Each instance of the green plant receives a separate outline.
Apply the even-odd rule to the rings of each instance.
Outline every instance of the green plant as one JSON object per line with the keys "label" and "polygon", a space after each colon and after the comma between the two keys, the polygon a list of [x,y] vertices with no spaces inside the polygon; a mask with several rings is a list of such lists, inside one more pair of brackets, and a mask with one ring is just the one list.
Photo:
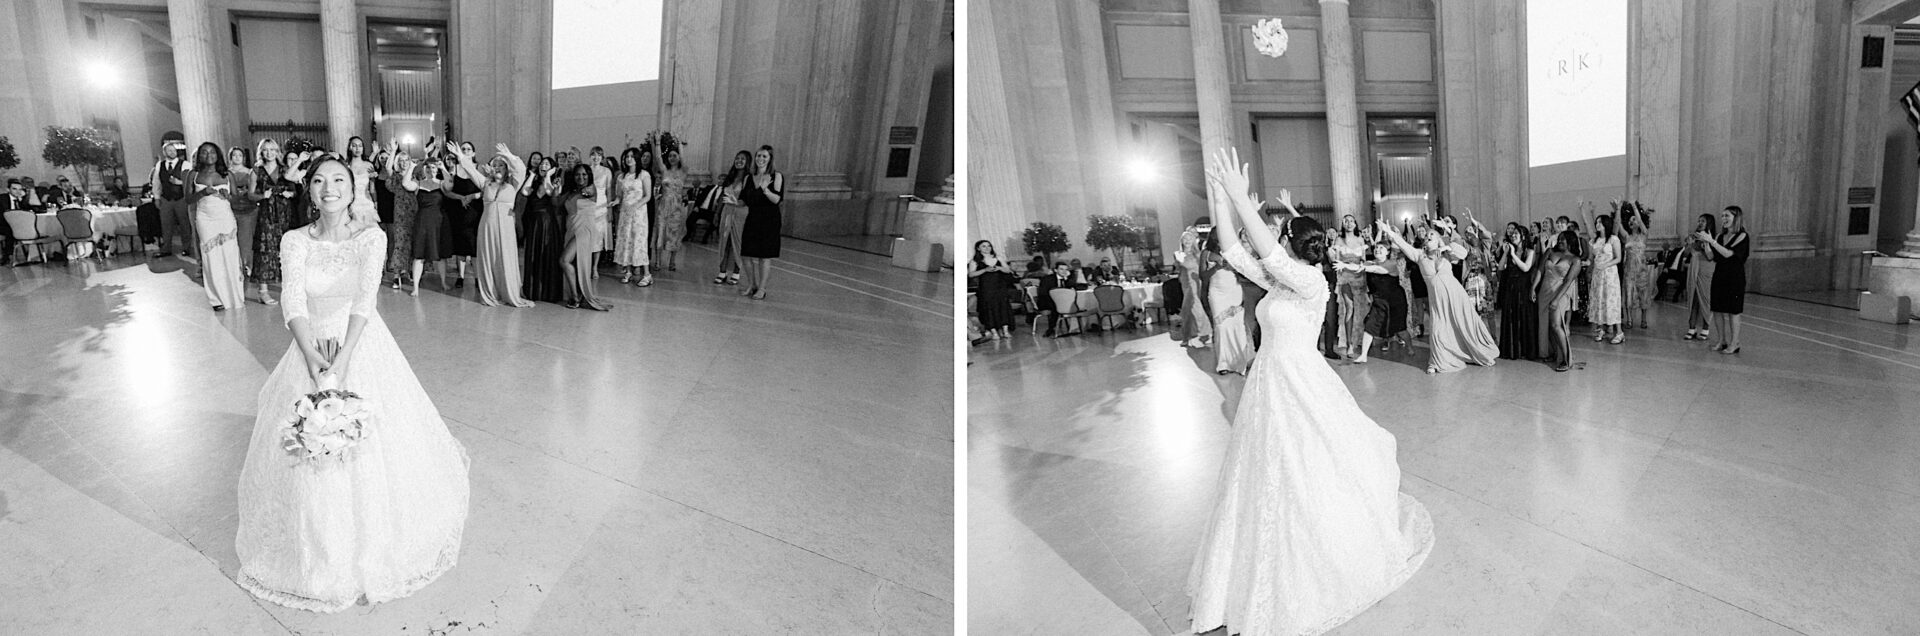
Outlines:
{"label": "green plant", "polygon": [[1045,257],[1050,266],[1053,260],[1053,255],[1067,251],[1072,246],[1062,226],[1040,222],[1034,222],[1022,232],[1022,240],[1027,254],[1039,254]]}
{"label": "green plant", "polygon": [[105,169],[114,166],[117,147],[102,131],[89,127],[72,127],[46,126],[45,130],[48,140],[43,150],[43,159],[50,165],[69,168],[74,171],[82,190],[90,190],[89,169]]}
{"label": "green plant", "polygon": [[0,136],[0,170],[10,170],[18,166],[20,159],[14,147],[8,138],[4,136]]}
{"label": "green plant", "polygon": [[1141,244],[1141,229],[1131,217],[1119,215],[1096,215],[1088,215],[1089,229],[1086,239],[1087,244],[1096,249],[1112,251],[1115,261],[1115,265],[1124,271],[1125,263],[1122,249],[1138,248]]}

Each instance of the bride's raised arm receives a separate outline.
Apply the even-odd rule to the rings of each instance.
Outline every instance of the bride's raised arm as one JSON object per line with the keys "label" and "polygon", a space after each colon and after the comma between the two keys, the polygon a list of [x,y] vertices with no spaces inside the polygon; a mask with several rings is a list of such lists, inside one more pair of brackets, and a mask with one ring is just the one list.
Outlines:
{"label": "bride's raised arm", "polygon": [[1274,235],[1260,216],[1260,200],[1250,194],[1250,184],[1248,176],[1248,165],[1240,162],[1236,148],[1221,149],[1211,160],[1207,172],[1209,180],[1218,184],[1223,193],[1222,198],[1231,203],[1232,214],[1221,214],[1223,220],[1237,215],[1237,225],[1244,226],[1249,246],[1257,256],[1263,258],[1276,253],[1281,249]]}

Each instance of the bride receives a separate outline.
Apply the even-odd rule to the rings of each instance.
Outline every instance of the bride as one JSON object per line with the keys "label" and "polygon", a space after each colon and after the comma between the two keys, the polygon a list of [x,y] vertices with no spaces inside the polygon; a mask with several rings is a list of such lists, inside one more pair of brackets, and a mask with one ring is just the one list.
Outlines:
{"label": "bride", "polygon": [[[1246,380],[1217,487],[1218,498],[1189,577],[1194,633],[1226,626],[1229,632],[1260,636],[1320,634],[1349,620],[1403,584],[1423,563],[1433,543],[1432,524],[1425,507],[1400,491],[1395,439],[1359,409],[1347,388],[1315,349],[1330,291],[1319,266],[1328,242],[1320,223],[1294,213],[1278,242],[1260,216],[1260,202],[1248,193],[1247,172],[1236,153],[1220,152],[1207,169],[1213,202],[1231,201],[1232,210],[1214,210],[1226,260],[1269,292],[1255,311],[1265,335]],[[1238,237],[1243,227],[1257,260]]]}
{"label": "bride", "polygon": [[[260,392],[256,422],[239,485],[238,583],[258,597],[290,608],[335,613],[364,599],[371,604],[405,597],[430,583],[456,563],[468,506],[468,458],[462,445],[452,437],[375,309],[375,296],[386,254],[386,237],[372,219],[351,219],[356,180],[350,166],[330,156],[305,175],[308,198],[318,210],[318,222],[286,233],[280,246],[284,288],[281,306],[294,340]],[[296,400],[324,383],[360,394],[374,412],[369,434],[338,461],[297,462],[282,446],[282,434]],[[338,343],[338,354],[322,354],[323,340]]]}

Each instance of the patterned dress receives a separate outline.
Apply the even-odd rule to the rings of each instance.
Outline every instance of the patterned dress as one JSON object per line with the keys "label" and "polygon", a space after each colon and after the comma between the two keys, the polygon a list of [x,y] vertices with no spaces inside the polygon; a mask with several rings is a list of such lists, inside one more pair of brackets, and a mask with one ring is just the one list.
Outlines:
{"label": "patterned dress", "polygon": [[295,220],[295,199],[282,194],[294,194],[298,189],[297,183],[284,179],[277,170],[271,175],[264,167],[255,168],[254,183],[257,193],[265,194],[266,198],[256,203],[257,217],[252,257],[251,282],[263,284],[280,282],[282,273],[280,258],[282,237],[292,227]]}
{"label": "patterned dress", "polygon": [[418,214],[418,198],[415,193],[404,189],[403,176],[398,170],[392,170],[382,179],[392,194],[392,213],[385,270],[386,277],[410,275],[411,271],[413,237]]}
{"label": "patterned dress", "polygon": [[683,169],[669,169],[660,176],[659,195],[654,202],[659,227],[654,242],[655,250],[662,252],[678,252],[687,231],[686,224],[688,213],[688,205],[683,196],[688,183],[688,177]]}
{"label": "patterned dress", "polygon": [[1652,291],[1654,286],[1647,276],[1645,260],[1646,238],[1644,234],[1626,234],[1623,244],[1624,255],[1622,261],[1625,309],[1632,310],[1647,308],[1651,306]]}
{"label": "patterned dress", "polygon": [[652,188],[652,176],[643,171],[634,176],[628,176],[624,173],[616,177],[620,211],[615,236],[614,262],[620,265],[631,267],[649,265],[649,200]]}

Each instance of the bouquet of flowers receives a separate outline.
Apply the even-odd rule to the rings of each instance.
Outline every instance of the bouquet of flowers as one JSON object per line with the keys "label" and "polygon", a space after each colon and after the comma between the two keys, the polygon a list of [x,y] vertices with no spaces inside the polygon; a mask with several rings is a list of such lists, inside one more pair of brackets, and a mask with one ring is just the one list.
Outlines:
{"label": "bouquet of flowers", "polygon": [[[370,433],[373,415],[370,402],[355,393],[338,388],[338,376],[322,374],[318,391],[296,399],[290,417],[282,435],[282,446],[297,462],[329,459],[344,461],[346,453]],[[329,365],[341,349],[337,341],[330,339],[320,344],[322,353]]]}
{"label": "bouquet of flowers", "polygon": [[1277,58],[1282,56],[1288,47],[1288,35],[1282,25],[1281,18],[1269,18],[1258,22],[1251,28],[1256,50],[1260,53],[1269,57]]}

